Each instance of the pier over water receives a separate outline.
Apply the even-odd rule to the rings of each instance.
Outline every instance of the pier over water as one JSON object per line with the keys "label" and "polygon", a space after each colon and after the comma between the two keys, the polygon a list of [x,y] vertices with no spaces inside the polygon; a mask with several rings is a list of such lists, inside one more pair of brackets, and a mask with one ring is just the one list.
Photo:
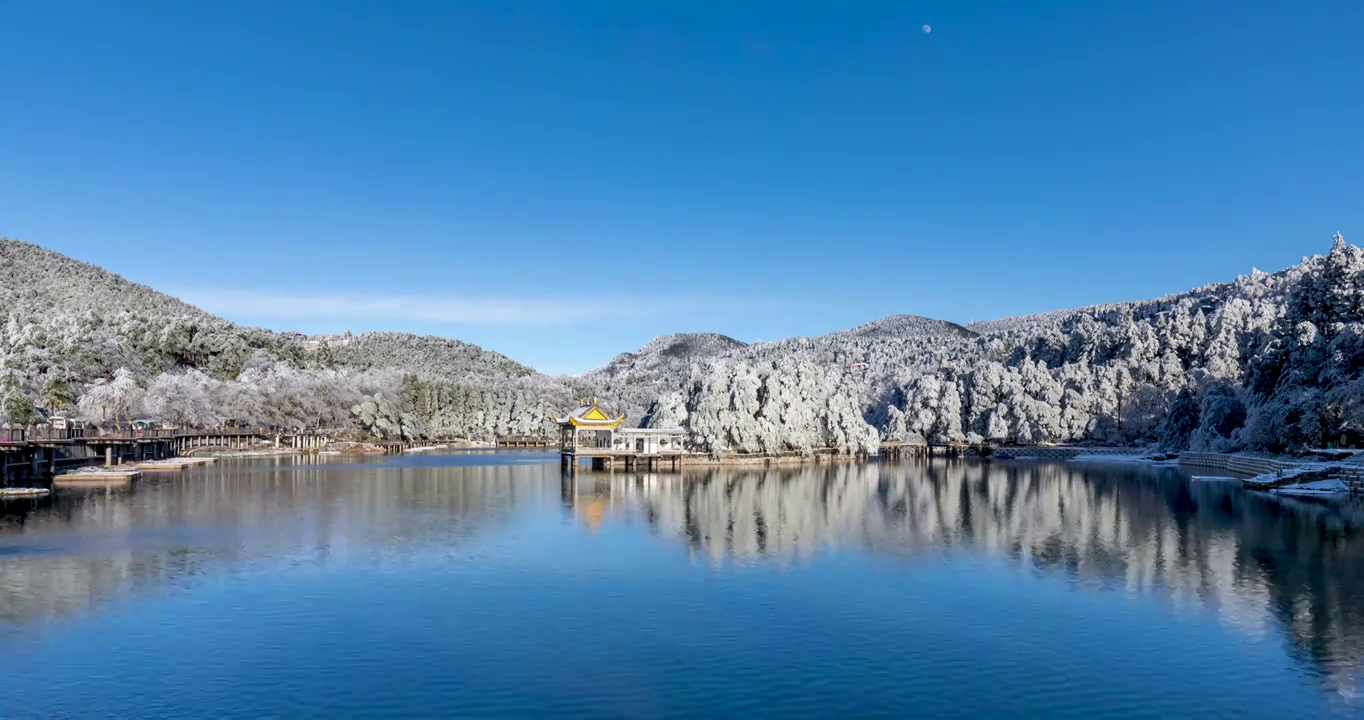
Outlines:
{"label": "pier over water", "polygon": [[626,469],[665,467],[676,470],[680,468],[684,459],[688,454],[684,446],[685,431],[679,428],[620,428],[626,414],[613,418],[601,409],[595,398],[563,416],[554,419],[560,428],[560,444],[561,467],[568,470],[576,470],[578,462],[585,458],[590,459],[594,469],[612,468],[618,462]]}
{"label": "pier over water", "polygon": [[[335,440],[323,432],[274,432],[257,428],[118,430],[100,430],[81,428],[0,428],[0,487],[12,487],[19,484],[44,484],[61,471],[102,463],[106,466],[162,460],[206,450],[249,450],[263,447],[317,452]],[[417,441],[377,441],[370,444],[390,453],[443,444],[444,440],[421,440]]]}

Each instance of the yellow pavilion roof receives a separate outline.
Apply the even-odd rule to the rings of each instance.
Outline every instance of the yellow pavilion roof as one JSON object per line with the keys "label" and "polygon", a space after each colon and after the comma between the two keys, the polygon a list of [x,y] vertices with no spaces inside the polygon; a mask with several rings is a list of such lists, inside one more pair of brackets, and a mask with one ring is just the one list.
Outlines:
{"label": "yellow pavilion roof", "polygon": [[562,417],[556,417],[555,422],[561,425],[570,425],[578,427],[613,428],[621,424],[625,418],[624,413],[613,419],[602,410],[594,397],[590,404],[584,404],[567,415]]}

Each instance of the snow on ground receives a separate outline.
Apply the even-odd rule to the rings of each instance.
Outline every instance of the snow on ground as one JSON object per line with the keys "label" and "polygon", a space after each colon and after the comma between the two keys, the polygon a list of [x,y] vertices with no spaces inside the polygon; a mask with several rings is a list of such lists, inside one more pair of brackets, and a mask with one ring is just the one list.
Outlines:
{"label": "snow on ground", "polygon": [[1286,479],[1290,479],[1305,474],[1328,470],[1338,465],[1334,463],[1304,463],[1296,467],[1266,473],[1244,480],[1244,484],[1248,486],[1260,486],[1276,484]]}
{"label": "snow on ground", "polygon": [[1302,496],[1310,496],[1347,494],[1351,488],[1339,479],[1328,479],[1291,485],[1273,489],[1269,492],[1277,495]]}

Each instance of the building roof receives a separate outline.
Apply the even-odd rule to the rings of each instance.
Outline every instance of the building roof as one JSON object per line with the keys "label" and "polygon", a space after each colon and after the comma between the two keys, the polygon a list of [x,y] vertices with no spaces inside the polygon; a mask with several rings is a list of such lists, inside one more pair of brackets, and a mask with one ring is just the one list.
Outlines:
{"label": "building roof", "polygon": [[598,405],[595,397],[592,402],[581,406],[565,416],[553,418],[558,425],[570,425],[578,427],[603,428],[614,428],[621,424],[625,418],[625,413],[614,419],[610,418]]}

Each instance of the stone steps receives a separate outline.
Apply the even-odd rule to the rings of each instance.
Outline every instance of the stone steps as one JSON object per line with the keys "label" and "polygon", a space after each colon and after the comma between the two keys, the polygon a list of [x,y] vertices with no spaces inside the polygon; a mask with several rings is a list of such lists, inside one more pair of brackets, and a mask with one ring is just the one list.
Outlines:
{"label": "stone steps", "polygon": [[1046,460],[1069,460],[1082,455],[1110,455],[1141,456],[1146,454],[1147,450],[1142,448],[1122,447],[1043,446],[1001,446],[993,448],[992,456],[998,459],[1009,459],[1020,458]]}
{"label": "stone steps", "polygon": [[[1278,485],[1302,483],[1328,479],[1339,479],[1345,482],[1356,492],[1364,492],[1364,460],[1358,455],[1345,462],[1329,463],[1295,463],[1271,459],[1211,453],[1182,453],[1179,462],[1185,465],[1217,468],[1262,479],[1261,487],[1273,487]],[[1282,470],[1286,476],[1281,480],[1270,475],[1276,475]]]}
{"label": "stone steps", "polygon": [[1251,476],[1256,476],[1297,468],[1299,464],[1270,459],[1213,453],[1197,453],[1188,452],[1179,454],[1179,464],[1222,469]]}

